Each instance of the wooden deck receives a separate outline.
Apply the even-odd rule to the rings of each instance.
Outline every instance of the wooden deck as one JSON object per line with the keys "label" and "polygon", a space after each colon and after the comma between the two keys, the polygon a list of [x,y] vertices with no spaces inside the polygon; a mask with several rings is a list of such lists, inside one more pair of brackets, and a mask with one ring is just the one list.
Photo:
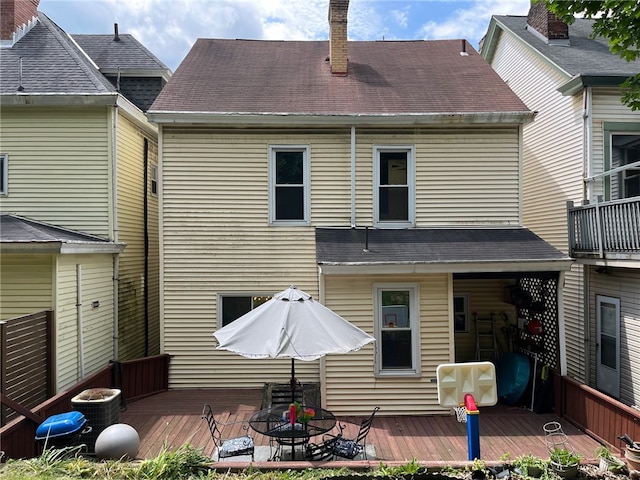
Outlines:
{"label": "wooden deck", "polygon": [[[143,458],[155,457],[165,446],[172,448],[188,443],[208,454],[212,453],[213,445],[209,432],[201,416],[203,404],[208,403],[212,406],[217,419],[222,422],[234,422],[246,420],[261,407],[262,390],[195,389],[177,389],[151,396],[128,404],[126,409],[120,413],[120,422],[133,426],[139,433],[141,441],[138,457]],[[406,463],[414,458],[424,465],[463,464],[468,460],[467,428],[465,424],[458,423],[454,416],[387,416],[381,409],[374,421],[367,443],[374,446],[376,458],[370,462],[359,462],[360,466],[377,465],[381,462],[390,465]],[[592,460],[598,442],[553,414],[535,414],[527,409],[498,406],[480,408],[480,448],[482,459],[490,463],[499,461],[505,453],[509,453],[512,459],[521,454],[531,453],[547,459],[548,452],[543,429],[545,422],[559,421],[572,448],[587,460]],[[244,433],[239,422],[224,428],[223,435],[229,437]],[[220,466],[237,468],[249,465],[246,461],[225,459]],[[264,436],[252,431],[257,446],[268,446],[269,440]],[[361,417],[338,417],[339,422],[360,423]],[[286,468],[295,468],[294,463],[309,467],[309,462],[287,462]],[[349,425],[346,433],[357,433],[357,425]],[[270,466],[285,466],[280,462],[269,462]]]}

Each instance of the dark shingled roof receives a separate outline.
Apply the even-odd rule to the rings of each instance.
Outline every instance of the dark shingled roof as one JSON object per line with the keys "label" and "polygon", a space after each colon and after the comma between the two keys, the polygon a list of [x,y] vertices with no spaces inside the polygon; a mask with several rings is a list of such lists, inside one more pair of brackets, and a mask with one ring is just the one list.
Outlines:
{"label": "dark shingled roof", "polygon": [[[38,13],[38,22],[30,31],[10,48],[0,48],[0,94],[17,94],[19,85],[23,88],[22,93],[93,94],[115,92],[115,88],[111,84],[61,29],[43,13]],[[22,57],[22,78],[20,78],[20,61]]]}
{"label": "dark shingled roof", "polygon": [[571,259],[527,229],[519,227],[513,228],[452,228],[380,229],[316,228],[317,263],[327,265],[408,264],[427,264],[489,262],[569,261]]}
{"label": "dark shingled roof", "polygon": [[573,24],[569,25],[569,46],[549,45],[543,39],[526,29],[527,21],[527,16],[495,16],[495,19],[566,72],[572,77],[579,75],[615,75],[628,76],[640,73],[640,60],[629,62],[614,54],[609,49],[608,40],[602,37],[591,38],[593,21],[589,19],[577,18]]}
{"label": "dark shingled roof", "polygon": [[327,115],[380,115],[507,112],[530,112],[522,102],[474,49],[467,45],[468,56],[461,55],[462,40],[348,42],[348,76],[332,76],[328,59],[329,41],[269,41],[198,39],[151,108],[149,112],[203,112],[256,114],[281,113]]}
{"label": "dark shingled roof", "polygon": [[100,243],[109,243],[109,241],[97,236],[87,234],[55,226],[50,224],[35,221],[28,218],[19,216],[14,214],[0,213],[0,243],[24,243],[35,242],[39,243],[50,242],[75,243],[83,242]]}
{"label": "dark shingled roof", "polygon": [[114,35],[96,34],[72,34],[73,38],[78,44],[101,69],[115,70],[119,67],[123,72],[127,70],[134,70],[157,71],[159,76],[166,72],[170,69],[156,57],[130,34],[119,34],[119,41],[114,41]]}

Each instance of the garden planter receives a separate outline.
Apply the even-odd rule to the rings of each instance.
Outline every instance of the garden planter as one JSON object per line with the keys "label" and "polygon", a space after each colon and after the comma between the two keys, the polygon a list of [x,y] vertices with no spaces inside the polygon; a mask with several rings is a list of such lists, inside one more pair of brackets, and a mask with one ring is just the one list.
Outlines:
{"label": "garden planter", "polygon": [[635,449],[627,447],[625,451],[625,457],[630,467],[635,470],[640,470],[640,450]]}
{"label": "garden planter", "polygon": [[557,474],[560,478],[572,479],[576,478],[578,473],[578,465],[563,465],[552,461],[550,463],[552,471]]}
{"label": "garden planter", "polygon": [[534,466],[530,466],[526,467],[526,475],[534,478],[538,478],[540,477],[542,473],[542,469],[540,467]]}

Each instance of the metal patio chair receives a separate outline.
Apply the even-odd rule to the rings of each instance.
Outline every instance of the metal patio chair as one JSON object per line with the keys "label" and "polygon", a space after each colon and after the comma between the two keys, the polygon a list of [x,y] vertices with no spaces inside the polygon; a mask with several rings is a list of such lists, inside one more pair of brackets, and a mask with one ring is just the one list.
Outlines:
{"label": "metal patio chair", "polygon": [[361,421],[358,433],[354,438],[345,438],[343,434],[346,427],[344,424],[339,424],[340,433],[336,436],[328,434],[323,437],[323,442],[319,444],[310,444],[307,448],[307,457],[313,456],[322,458],[315,458],[320,460],[329,458],[325,455],[327,451],[331,451],[331,457],[337,457],[353,459],[362,453],[364,459],[367,459],[366,444],[366,439],[371,428],[375,414],[380,410],[380,407],[375,407],[372,412],[371,415]]}
{"label": "metal patio chair", "polygon": [[[223,439],[221,430],[219,426],[224,426],[239,423],[247,423],[245,422],[232,422],[224,423],[216,421],[211,406],[205,403],[202,413],[202,418],[206,421],[214,443],[214,450],[211,455],[213,459],[217,453],[218,462],[224,458],[239,456],[251,456],[251,460],[254,461],[254,456],[255,446],[253,438],[248,434],[238,437]],[[245,426],[244,429],[249,428]]]}

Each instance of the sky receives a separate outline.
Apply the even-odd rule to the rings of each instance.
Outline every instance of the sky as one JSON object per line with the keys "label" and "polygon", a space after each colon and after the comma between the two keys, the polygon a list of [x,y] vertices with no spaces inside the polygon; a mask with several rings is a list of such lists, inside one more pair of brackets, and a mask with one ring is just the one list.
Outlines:
{"label": "sky", "polygon": [[[329,0],[40,0],[39,9],[69,34],[112,34],[116,22],[120,34],[132,34],[174,72],[197,38],[249,39],[260,40],[327,40],[329,33],[327,16]],[[355,41],[465,39],[477,50],[479,42],[485,33],[492,15],[527,15],[531,0],[350,0],[348,18],[348,38]]]}

